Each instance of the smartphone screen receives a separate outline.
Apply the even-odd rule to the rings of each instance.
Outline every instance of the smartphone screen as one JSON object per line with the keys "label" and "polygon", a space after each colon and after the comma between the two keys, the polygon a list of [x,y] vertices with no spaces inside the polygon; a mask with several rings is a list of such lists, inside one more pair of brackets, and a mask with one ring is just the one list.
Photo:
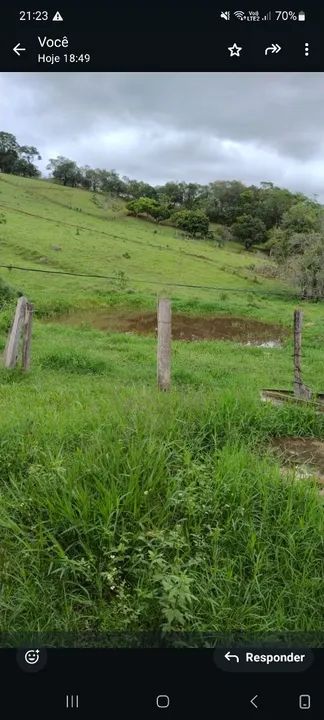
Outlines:
{"label": "smartphone screen", "polygon": [[0,532],[1,536],[0,657],[2,710],[45,718],[52,707],[57,717],[112,717],[221,718],[324,716],[320,678],[323,671],[324,327],[324,62],[321,48],[324,18],[320,8],[237,8],[205,5],[81,4],[63,1],[56,6],[12,5],[2,9],[0,55]]}

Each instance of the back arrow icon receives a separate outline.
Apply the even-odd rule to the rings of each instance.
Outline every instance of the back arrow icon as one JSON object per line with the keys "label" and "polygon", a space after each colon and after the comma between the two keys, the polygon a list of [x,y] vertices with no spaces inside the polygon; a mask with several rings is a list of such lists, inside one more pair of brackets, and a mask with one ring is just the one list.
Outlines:
{"label": "back arrow icon", "polygon": [[255,701],[258,696],[259,695],[255,695],[250,701],[251,704],[257,709],[258,709],[258,707],[255,703],[254,701]]}
{"label": "back arrow icon", "polygon": [[20,52],[24,51],[27,49],[23,47],[20,47],[20,41],[13,49],[13,50],[20,58]]}

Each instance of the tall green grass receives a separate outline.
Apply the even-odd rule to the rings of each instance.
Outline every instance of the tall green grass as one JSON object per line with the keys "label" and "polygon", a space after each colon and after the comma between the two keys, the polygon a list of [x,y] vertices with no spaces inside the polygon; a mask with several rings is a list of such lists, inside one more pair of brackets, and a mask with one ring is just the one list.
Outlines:
{"label": "tall green grass", "polygon": [[322,590],[323,517],[316,486],[282,478],[276,460],[264,451],[266,436],[290,432],[322,434],[323,420],[310,412],[301,414],[294,409],[263,407],[229,395],[216,405],[214,397],[192,392],[187,398],[176,392],[167,397],[144,391],[111,393],[103,404],[97,396],[97,417],[81,415],[74,399],[57,424],[54,406],[46,413],[32,408],[27,418],[2,426],[0,447],[2,475],[0,520],[3,586],[0,603],[2,628],[25,631],[68,630],[80,633],[89,630],[103,632],[118,630],[224,632],[238,629],[253,632],[320,630],[322,623]]}

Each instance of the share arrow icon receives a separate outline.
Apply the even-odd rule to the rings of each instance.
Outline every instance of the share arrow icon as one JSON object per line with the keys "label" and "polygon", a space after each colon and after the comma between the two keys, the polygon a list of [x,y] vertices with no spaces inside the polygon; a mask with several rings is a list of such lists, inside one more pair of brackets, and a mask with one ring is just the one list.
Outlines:
{"label": "share arrow icon", "polygon": [[274,42],[271,46],[265,49],[265,55],[268,55],[269,51],[272,54],[276,54],[280,52],[282,48],[281,47],[279,44],[275,43]]}

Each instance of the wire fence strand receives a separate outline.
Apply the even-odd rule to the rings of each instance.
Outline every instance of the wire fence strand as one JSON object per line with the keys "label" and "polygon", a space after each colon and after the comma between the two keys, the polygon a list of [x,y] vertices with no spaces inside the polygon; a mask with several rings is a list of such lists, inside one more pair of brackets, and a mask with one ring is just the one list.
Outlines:
{"label": "wire fence strand", "polygon": [[[250,293],[264,295],[285,297],[293,299],[297,297],[297,293],[287,291],[267,290],[258,290],[253,287],[243,288],[224,287],[181,283],[175,282],[168,282],[138,278],[131,278],[128,277],[124,279],[131,283],[140,283],[154,285],[158,285],[162,287],[174,287],[194,289],[199,289],[208,291],[219,292]],[[118,281],[118,276],[114,275],[93,274],[58,270],[49,270],[38,268],[23,267],[21,266],[0,264],[0,268],[6,269],[10,271],[15,270],[26,272],[31,272],[74,277],[82,277],[92,279],[97,279],[110,280],[116,282]]]}

